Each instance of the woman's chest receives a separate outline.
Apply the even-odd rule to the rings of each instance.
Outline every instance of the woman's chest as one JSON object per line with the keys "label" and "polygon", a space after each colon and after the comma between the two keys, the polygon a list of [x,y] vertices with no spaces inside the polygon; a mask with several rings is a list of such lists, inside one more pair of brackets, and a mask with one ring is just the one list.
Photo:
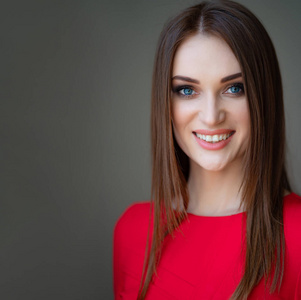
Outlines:
{"label": "woman's chest", "polygon": [[241,224],[240,222],[233,231],[233,224],[229,223],[221,224],[208,224],[208,227],[201,231],[192,222],[182,225],[182,232],[176,232],[173,238],[170,236],[166,238],[156,276],[149,289],[148,299],[159,299],[152,296],[153,291],[157,293],[161,292],[163,295],[162,299],[228,299],[234,291],[240,280],[242,275],[244,257],[243,246],[243,238]]}

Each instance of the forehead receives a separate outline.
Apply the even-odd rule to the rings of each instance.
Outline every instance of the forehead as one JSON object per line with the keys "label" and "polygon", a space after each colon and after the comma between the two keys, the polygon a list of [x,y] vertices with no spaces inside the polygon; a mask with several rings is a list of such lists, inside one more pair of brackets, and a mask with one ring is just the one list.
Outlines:
{"label": "forehead", "polygon": [[181,44],[176,52],[173,65],[173,76],[178,75],[183,75],[195,78],[205,77],[208,78],[217,77],[221,78],[231,74],[241,72],[240,66],[234,54],[226,42],[220,38],[212,35],[197,34],[188,38]]}

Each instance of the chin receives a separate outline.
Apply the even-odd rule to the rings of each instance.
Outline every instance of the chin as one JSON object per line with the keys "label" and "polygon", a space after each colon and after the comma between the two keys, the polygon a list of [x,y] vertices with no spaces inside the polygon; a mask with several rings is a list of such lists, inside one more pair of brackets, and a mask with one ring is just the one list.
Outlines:
{"label": "chin", "polygon": [[221,171],[226,168],[226,166],[228,165],[223,162],[211,162],[207,161],[206,163],[200,163],[196,162],[198,166],[199,165],[203,170],[211,171],[214,172]]}

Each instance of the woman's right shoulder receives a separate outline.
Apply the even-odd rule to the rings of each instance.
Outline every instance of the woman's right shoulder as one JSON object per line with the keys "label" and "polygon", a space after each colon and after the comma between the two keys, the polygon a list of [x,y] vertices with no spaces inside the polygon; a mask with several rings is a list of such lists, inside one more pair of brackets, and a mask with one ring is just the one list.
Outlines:
{"label": "woman's right shoulder", "polygon": [[147,243],[148,232],[150,221],[150,213],[151,207],[150,202],[139,202],[131,205],[124,211],[117,221],[114,229],[113,250],[114,282],[114,290],[116,299],[121,294],[123,290],[129,286],[131,286],[135,296],[133,299],[137,297],[144,260],[145,251]]}
{"label": "woman's right shoulder", "polygon": [[147,234],[150,222],[150,202],[138,202],[131,205],[124,211],[115,224],[114,233],[115,238],[120,239],[126,239],[127,244],[131,238],[139,239],[140,238],[145,239]]}
{"label": "woman's right shoulder", "polygon": [[119,226],[134,226],[142,222],[143,223],[144,223],[146,219],[148,221],[150,214],[150,202],[137,202],[132,204],[123,212],[119,218],[116,223],[116,227]]}

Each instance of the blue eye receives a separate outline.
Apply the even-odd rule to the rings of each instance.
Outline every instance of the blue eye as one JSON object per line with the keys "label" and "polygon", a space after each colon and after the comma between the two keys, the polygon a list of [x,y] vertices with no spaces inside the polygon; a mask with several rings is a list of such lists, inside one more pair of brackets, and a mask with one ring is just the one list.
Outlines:
{"label": "blue eye", "polygon": [[190,88],[185,88],[180,91],[182,91],[181,95],[182,94],[186,96],[189,96],[193,94],[195,92]]}
{"label": "blue eye", "polygon": [[240,92],[240,88],[236,86],[232,86],[230,89],[230,90],[232,93],[236,93]]}
{"label": "blue eye", "polygon": [[228,94],[243,94],[244,92],[244,87],[242,83],[238,83],[234,84],[228,88],[227,89],[225,93]]}
{"label": "blue eye", "polygon": [[190,86],[177,86],[172,88],[173,92],[179,96],[180,97],[186,98],[190,98],[196,95],[198,93]]}

